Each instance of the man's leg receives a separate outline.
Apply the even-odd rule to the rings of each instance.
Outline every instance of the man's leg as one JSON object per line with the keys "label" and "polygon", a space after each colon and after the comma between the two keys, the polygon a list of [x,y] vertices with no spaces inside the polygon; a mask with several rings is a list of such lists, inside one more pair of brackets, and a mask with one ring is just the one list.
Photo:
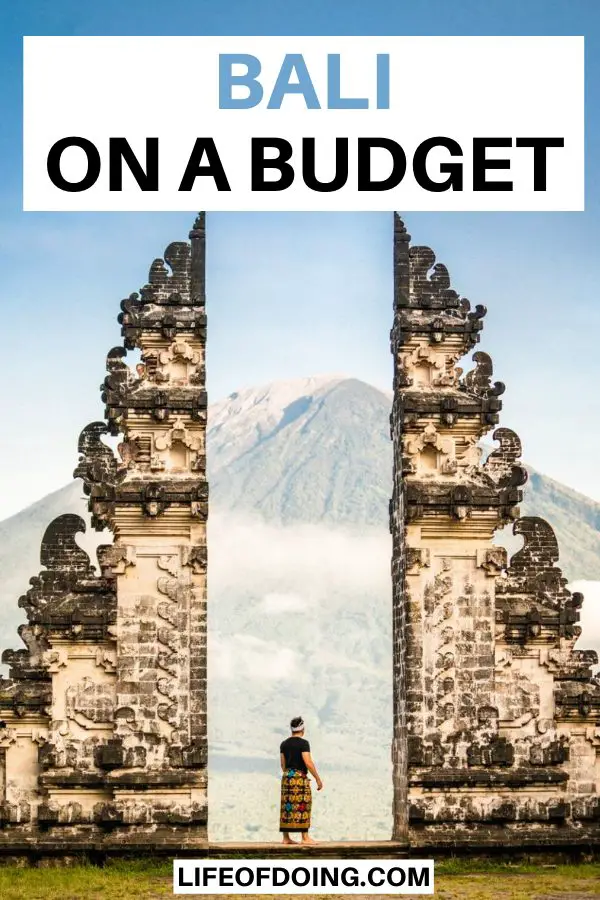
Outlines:
{"label": "man's leg", "polygon": [[292,844],[297,843],[291,839],[289,833],[284,831],[283,834],[282,842],[285,844]]}
{"label": "man's leg", "polygon": [[312,839],[308,831],[304,832],[302,832],[302,843],[305,844],[314,844],[318,843],[318,842]]}

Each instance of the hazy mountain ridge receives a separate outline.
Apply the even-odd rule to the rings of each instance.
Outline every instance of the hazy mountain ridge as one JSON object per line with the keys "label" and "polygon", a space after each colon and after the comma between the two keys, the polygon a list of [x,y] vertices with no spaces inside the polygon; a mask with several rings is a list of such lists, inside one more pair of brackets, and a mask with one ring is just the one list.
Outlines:
{"label": "hazy mountain ridge", "polygon": [[[300,380],[239,392],[210,408],[208,435],[209,469],[212,501],[217,508],[257,513],[274,522],[328,522],[334,525],[387,527],[388,503],[391,490],[392,449],[389,437],[390,394],[354,379],[335,376]],[[569,578],[600,579],[600,504],[528,467],[530,476],[521,510],[523,515],[538,515],[548,519],[556,529],[561,549],[561,564]]]}
{"label": "hazy mountain ridge", "polygon": [[560,554],[560,564],[566,576],[571,579],[600,580],[600,503],[595,501],[528,467],[529,481],[525,488],[525,494],[521,509],[523,515],[535,515],[547,519],[554,528],[559,542]]}
{"label": "hazy mountain ridge", "polygon": [[389,434],[390,399],[379,390],[355,379],[324,378],[295,381],[296,393],[293,397],[278,385],[234,395],[230,401],[217,405],[209,418],[208,441],[208,465],[212,500],[218,508],[257,513],[269,520],[283,523],[306,522],[326,522],[336,525],[386,525],[391,479],[391,448]]}

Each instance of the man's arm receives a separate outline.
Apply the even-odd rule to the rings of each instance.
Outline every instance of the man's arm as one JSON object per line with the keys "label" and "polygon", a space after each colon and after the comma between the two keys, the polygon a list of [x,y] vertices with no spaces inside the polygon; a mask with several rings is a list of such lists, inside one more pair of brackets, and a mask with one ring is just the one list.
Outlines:
{"label": "man's arm", "polygon": [[317,790],[320,791],[323,787],[323,783],[318,773],[310,752],[308,751],[303,751],[302,756],[303,761],[307,768],[310,773],[312,774],[316,781],[317,786]]}
{"label": "man's arm", "polygon": [[282,753],[280,753],[280,760],[282,772],[283,771],[287,770],[286,769],[285,755]]}

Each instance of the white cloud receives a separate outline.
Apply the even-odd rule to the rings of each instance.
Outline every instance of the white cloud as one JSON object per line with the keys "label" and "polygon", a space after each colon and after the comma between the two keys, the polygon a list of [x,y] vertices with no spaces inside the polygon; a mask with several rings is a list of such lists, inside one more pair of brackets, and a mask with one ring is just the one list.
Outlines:
{"label": "white cloud", "polygon": [[208,540],[210,561],[209,598],[212,584],[222,589],[241,587],[249,582],[263,585],[263,591],[268,594],[270,586],[285,581],[302,585],[302,596],[326,602],[329,588],[346,587],[354,592],[388,593],[391,599],[391,537],[381,529],[344,529],[312,524],[283,526],[269,524],[258,517],[213,512],[209,518]]}
{"label": "white cloud", "polygon": [[588,581],[582,580],[569,583],[569,589],[574,592],[579,591],[584,595],[584,599],[581,614],[580,624],[582,628],[582,634],[577,643],[577,649],[593,649],[597,651],[600,657],[600,581]]}
{"label": "white cloud", "polygon": [[294,593],[286,593],[272,592],[265,595],[260,605],[260,611],[266,614],[271,615],[285,613],[296,613],[301,614],[316,603],[315,597],[304,596]]}
{"label": "white cloud", "polygon": [[290,679],[296,677],[299,671],[299,658],[297,653],[290,648],[280,646],[273,641],[266,641],[251,635],[236,635],[232,637],[226,637],[213,633],[209,638],[209,677],[232,681],[236,680],[271,681]]}

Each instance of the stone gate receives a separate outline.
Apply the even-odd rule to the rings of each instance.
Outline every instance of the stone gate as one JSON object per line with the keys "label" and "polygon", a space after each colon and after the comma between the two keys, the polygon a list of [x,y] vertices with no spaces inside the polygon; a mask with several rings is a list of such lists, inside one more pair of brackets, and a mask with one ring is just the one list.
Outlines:
{"label": "stone gate", "polygon": [[[480,350],[473,355],[474,368],[464,373],[458,364],[479,341],[486,309],[460,297],[452,288],[448,272],[428,247],[412,246],[401,218],[394,216],[394,320],[391,339],[395,368],[391,429],[394,451],[394,485],[391,509],[394,640],[394,836],[424,847],[599,844],[600,840],[600,681],[591,674],[598,657],[594,651],[575,650],[582,595],[570,593],[558,565],[558,545],[551,525],[539,518],[518,516],[527,472],[520,463],[521,443],[516,433],[499,424],[504,384],[493,380],[492,359]],[[505,550],[493,543],[495,530],[509,523],[524,544],[508,563]],[[482,464],[479,441],[492,429],[495,447]]]}
{"label": "stone gate", "polygon": [[[190,243],[173,243],[151,266],[148,285],[121,302],[122,345],[109,352],[102,394],[106,420],[85,427],[79,441],[80,460],[74,474],[82,479],[94,528],[112,530],[115,543],[98,548],[99,575],[75,540],[86,524],[74,515],[59,516],[46,530],[41,549],[42,571],[19,602],[28,619],[19,631],[27,649],[5,652],[2,660],[10,665],[10,681],[0,682],[1,748],[4,766],[4,794],[0,808],[0,848],[99,849],[203,846],[207,837],[206,624],[206,530],[208,491],[206,479],[205,302],[205,219],[201,213],[190,234]],[[134,373],[124,360],[128,350],[141,350],[141,360]],[[105,435],[121,436],[117,456],[102,439]]]}
{"label": "stone gate", "polygon": [[[104,385],[105,421],[92,423],[81,432],[76,477],[82,478],[94,529],[112,531],[114,542],[98,549],[99,573],[76,541],[86,524],[78,516],[63,515],[50,524],[41,543],[41,571],[19,602],[28,621],[18,630],[26,649],[4,652],[11,678],[0,680],[0,853],[148,852],[201,851],[207,844],[206,631],[207,522],[205,348],[205,218],[201,213],[190,232],[190,243],[173,243],[151,267],[148,284],[120,304],[123,345],[109,351]],[[479,341],[485,309],[472,307],[451,288],[448,273],[428,248],[412,246],[400,217],[394,217],[394,322],[391,336],[395,367],[391,433],[394,450],[394,486],[391,507],[394,652],[394,839],[415,848],[514,846],[587,846],[600,843],[600,683],[591,673],[596,654],[575,649],[582,595],[570,594],[557,563],[559,550],[551,527],[542,519],[518,517],[525,477],[518,436],[498,423],[504,385],[492,381],[492,364],[485,352],[474,353],[475,367],[464,374],[458,363]],[[505,551],[492,543],[496,530],[510,521],[525,543],[508,564]],[[496,446],[482,463],[479,440],[493,428]],[[129,350],[141,352],[135,371],[124,361]],[[102,438],[119,437],[118,454]]]}

